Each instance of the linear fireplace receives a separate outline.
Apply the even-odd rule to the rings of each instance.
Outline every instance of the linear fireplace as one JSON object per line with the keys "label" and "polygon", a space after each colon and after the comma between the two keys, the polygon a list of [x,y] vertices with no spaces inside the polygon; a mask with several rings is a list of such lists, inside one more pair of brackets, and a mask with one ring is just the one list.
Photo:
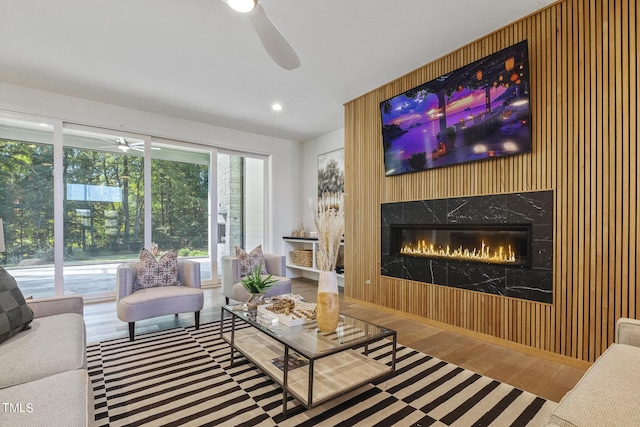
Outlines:
{"label": "linear fireplace", "polygon": [[430,258],[453,261],[474,262],[524,267],[530,267],[531,224],[509,224],[489,225],[468,224],[462,225],[455,224],[447,225],[436,224],[408,225],[395,224],[390,226],[391,238],[391,252],[401,256]]}
{"label": "linear fireplace", "polygon": [[548,303],[553,303],[553,191],[532,192],[386,203],[381,205],[381,275],[469,290]]}

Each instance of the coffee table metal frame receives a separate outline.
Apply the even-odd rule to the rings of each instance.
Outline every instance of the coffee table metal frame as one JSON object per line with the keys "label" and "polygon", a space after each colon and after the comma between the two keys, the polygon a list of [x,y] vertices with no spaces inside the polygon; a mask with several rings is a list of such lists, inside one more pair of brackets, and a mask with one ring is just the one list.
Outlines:
{"label": "coffee table metal frame", "polygon": [[[283,415],[287,417],[287,400],[289,394],[298,399],[302,405],[309,409],[378,379],[393,375],[396,364],[397,334],[395,331],[346,315],[341,314],[339,327],[348,328],[348,337],[339,338],[339,333],[326,334],[319,331],[314,320],[308,321],[302,325],[289,327],[280,323],[270,323],[258,314],[238,309],[238,306],[223,306],[221,310],[220,337],[230,345],[230,364],[234,367],[234,352],[239,352],[283,388]],[[365,365],[362,370],[370,373],[355,380],[356,382],[314,402],[313,396],[315,362],[348,351],[350,357],[361,357],[354,362]],[[236,330],[236,324],[238,320],[248,324],[261,333],[252,335],[265,335],[283,345],[283,371],[280,377],[267,369],[269,361],[238,347],[237,334],[242,333]],[[304,397],[292,390],[289,383],[290,371],[288,362],[291,350],[308,360],[308,380],[306,402]],[[367,357],[369,353],[369,345],[388,338],[392,339],[392,346],[390,366],[373,360]],[[315,333],[317,345],[323,348],[319,351],[311,351],[300,342],[312,340]],[[225,335],[225,313],[231,314],[231,328]],[[353,352],[359,348],[365,348],[362,353]]]}

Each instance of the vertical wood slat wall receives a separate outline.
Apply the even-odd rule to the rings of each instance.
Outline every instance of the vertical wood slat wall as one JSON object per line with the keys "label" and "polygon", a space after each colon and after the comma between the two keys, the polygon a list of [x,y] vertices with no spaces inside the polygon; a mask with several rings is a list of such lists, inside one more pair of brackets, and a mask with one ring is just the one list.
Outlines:
{"label": "vertical wood slat wall", "polygon": [[[591,362],[613,341],[615,322],[619,317],[640,317],[640,235],[637,197],[640,178],[638,163],[638,100],[640,59],[638,52],[640,13],[635,0],[564,0],[447,55],[350,102],[345,105],[346,240],[345,263],[348,267],[344,293],[349,297],[539,349]],[[545,304],[380,276],[380,204],[400,201],[545,190],[555,190],[554,261],[554,304]],[[391,177],[384,176],[379,102],[525,39],[529,41],[533,153]]]}

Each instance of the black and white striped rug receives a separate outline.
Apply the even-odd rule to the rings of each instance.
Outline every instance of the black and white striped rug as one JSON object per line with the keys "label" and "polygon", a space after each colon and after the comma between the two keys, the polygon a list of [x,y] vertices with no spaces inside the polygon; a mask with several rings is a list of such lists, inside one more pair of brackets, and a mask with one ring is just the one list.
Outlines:
{"label": "black and white striped rug", "polygon": [[[243,363],[229,367],[229,346],[219,338],[219,321],[201,326],[200,330],[181,328],[139,335],[133,343],[124,338],[88,345],[89,371],[94,387],[96,426],[310,426],[314,425],[333,426],[544,426],[556,404],[526,392],[403,346],[398,346],[396,373],[393,377],[361,388],[308,411],[295,400],[290,400],[288,418],[282,417],[282,391],[272,380],[243,358],[235,360]],[[384,340],[375,348],[370,348],[370,356],[389,360],[390,342]]]}

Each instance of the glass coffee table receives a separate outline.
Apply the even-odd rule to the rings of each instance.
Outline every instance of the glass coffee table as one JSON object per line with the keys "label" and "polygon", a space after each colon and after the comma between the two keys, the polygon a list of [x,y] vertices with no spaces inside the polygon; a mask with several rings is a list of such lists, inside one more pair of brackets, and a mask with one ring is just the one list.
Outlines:
{"label": "glass coffee table", "polygon": [[[223,306],[221,312],[220,335],[230,346],[230,362],[233,367],[236,350],[283,388],[283,415],[287,416],[287,398],[291,395],[309,409],[378,379],[392,375],[395,370],[396,360],[397,335],[395,331],[346,315],[340,315],[340,322],[335,332],[325,333],[318,330],[315,319],[296,326],[288,326],[258,312],[250,312],[240,306]],[[385,339],[391,343],[379,342],[377,347],[388,345],[391,347],[380,361],[369,357],[369,346]],[[224,319],[230,315],[230,322]]]}

